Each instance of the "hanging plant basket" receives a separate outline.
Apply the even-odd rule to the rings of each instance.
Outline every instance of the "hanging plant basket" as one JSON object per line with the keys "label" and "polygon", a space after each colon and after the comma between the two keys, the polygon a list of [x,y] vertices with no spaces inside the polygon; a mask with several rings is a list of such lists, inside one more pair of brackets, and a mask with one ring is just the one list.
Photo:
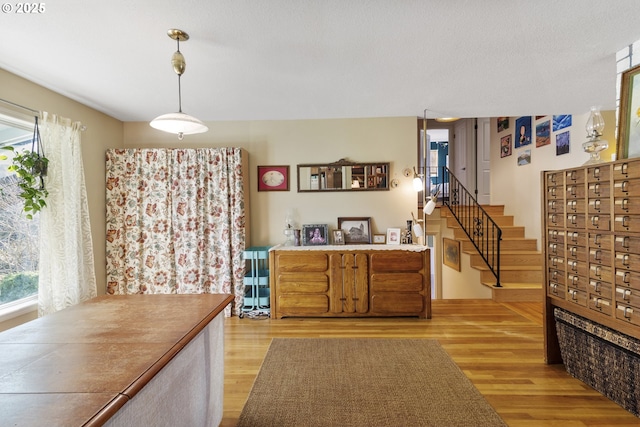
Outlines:
{"label": "hanging plant basket", "polygon": [[[15,172],[19,179],[18,185],[21,190],[20,197],[24,200],[23,209],[27,219],[33,219],[33,215],[46,206],[46,199],[48,192],[45,187],[44,178],[47,174],[48,164],[49,160],[44,155],[40,135],[38,123],[38,119],[36,116],[35,121],[31,150],[24,150],[20,152],[16,152],[13,146],[1,147],[14,153],[11,164],[8,168],[9,171]],[[0,156],[6,159],[7,156]]]}

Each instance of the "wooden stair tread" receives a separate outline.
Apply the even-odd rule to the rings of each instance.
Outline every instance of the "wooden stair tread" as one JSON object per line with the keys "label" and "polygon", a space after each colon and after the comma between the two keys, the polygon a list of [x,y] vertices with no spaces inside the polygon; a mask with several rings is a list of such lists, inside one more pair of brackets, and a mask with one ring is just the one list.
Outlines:
{"label": "wooden stair tread", "polygon": [[[505,289],[542,289],[542,284],[534,282],[526,283],[528,282],[501,282],[501,288]],[[492,283],[488,282],[481,282],[485,285],[490,287],[495,288],[495,282]]]}
{"label": "wooden stair tread", "polygon": [[[502,265],[501,263],[500,268],[502,272],[507,270],[512,271],[519,271],[542,270],[542,265]],[[485,265],[477,265],[472,268],[482,271],[489,270],[489,267]]]}

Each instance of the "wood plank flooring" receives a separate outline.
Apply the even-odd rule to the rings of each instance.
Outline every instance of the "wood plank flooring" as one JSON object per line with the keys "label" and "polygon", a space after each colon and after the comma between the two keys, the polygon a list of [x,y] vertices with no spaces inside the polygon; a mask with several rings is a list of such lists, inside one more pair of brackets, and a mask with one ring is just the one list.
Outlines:
{"label": "wood plank flooring", "polygon": [[225,320],[225,382],[223,427],[234,427],[273,337],[396,337],[437,339],[443,347],[510,427],[559,426],[566,427],[589,426],[640,426],[640,420],[590,387],[568,375],[562,365],[545,365],[543,357],[542,308],[540,303],[498,303],[488,300],[435,300],[433,304],[433,318],[429,320],[413,318],[338,319],[298,318],[273,319],[229,318]]}

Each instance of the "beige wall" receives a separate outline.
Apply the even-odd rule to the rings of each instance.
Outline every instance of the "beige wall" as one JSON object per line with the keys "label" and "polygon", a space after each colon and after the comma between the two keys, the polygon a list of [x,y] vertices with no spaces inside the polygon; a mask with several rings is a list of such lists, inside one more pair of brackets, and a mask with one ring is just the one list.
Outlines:
{"label": "beige wall", "polygon": [[[250,244],[254,246],[272,245],[284,242],[283,232],[287,210],[293,209],[299,224],[327,223],[331,230],[337,226],[337,218],[341,216],[371,217],[373,231],[383,233],[390,227],[404,227],[413,210],[416,215],[417,195],[412,189],[411,179],[403,176],[403,168],[414,166],[417,155],[417,117],[396,118],[346,119],[278,121],[231,122],[207,122],[210,129],[206,134],[184,136],[184,141],[179,141],[176,136],[153,130],[146,122],[124,123],[124,144],[126,148],[141,147],[240,147],[248,150],[250,166],[251,236]],[[357,192],[297,193],[296,165],[301,163],[334,162],[341,158],[362,162],[390,162],[391,176],[401,181],[398,187],[389,191]],[[290,165],[290,192],[257,192],[256,169],[257,165]]]}
{"label": "beige wall", "polygon": [[[105,152],[106,148],[123,147],[123,126],[122,122],[36,84],[30,82],[4,70],[0,69],[0,98],[36,110],[46,111],[81,122],[88,128],[82,133],[82,151],[84,162],[84,168],[91,221],[98,294],[103,294],[105,290],[105,205],[104,200]],[[12,319],[11,323],[20,322],[20,318]]]}
{"label": "beige wall", "polygon": [[[512,156],[500,158],[500,138],[511,133],[513,139],[516,117],[511,117],[509,129],[499,133],[497,131],[497,118],[491,118],[491,204],[505,204],[505,213],[515,216],[515,224],[525,226],[527,237],[540,240],[541,234],[541,187],[541,171],[561,169],[580,166],[590,158],[583,150],[581,144],[587,141],[585,126],[590,112],[583,112],[572,115],[572,126],[557,132],[551,131],[551,144],[536,148],[535,139],[535,125],[546,120],[553,120],[551,115],[538,120],[533,117],[532,131],[534,139],[530,145],[512,150]],[[600,157],[609,162],[615,150],[615,111],[602,111],[605,124],[603,139],[609,140],[609,147]],[[557,134],[568,130],[570,133],[570,152],[556,157],[555,139]],[[526,149],[531,149],[531,164],[518,167],[517,156]]]}

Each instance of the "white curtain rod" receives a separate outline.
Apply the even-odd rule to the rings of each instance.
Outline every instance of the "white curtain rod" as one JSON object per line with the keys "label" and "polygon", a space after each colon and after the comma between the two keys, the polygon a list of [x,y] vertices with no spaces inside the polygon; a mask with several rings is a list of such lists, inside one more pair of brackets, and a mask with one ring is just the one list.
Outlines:
{"label": "white curtain rod", "polygon": [[[30,112],[34,114],[34,118],[40,115],[39,111],[19,104],[0,98],[0,102],[4,103],[13,107],[22,109]],[[82,124],[80,130],[85,132],[86,128],[87,127],[83,124]]]}

